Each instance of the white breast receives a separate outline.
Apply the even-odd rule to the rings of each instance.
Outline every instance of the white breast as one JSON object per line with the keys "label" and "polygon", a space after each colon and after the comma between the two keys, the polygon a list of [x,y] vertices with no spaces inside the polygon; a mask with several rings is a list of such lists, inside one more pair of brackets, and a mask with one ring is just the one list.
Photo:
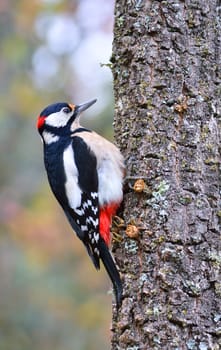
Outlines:
{"label": "white breast", "polygon": [[112,202],[116,203],[121,202],[123,196],[122,189],[122,174],[119,170],[116,163],[113,159],[104,157],[106,158],[101,159],[98,165],[98,167],[97,172],[98,170],[99,189],[98,194],[99,192],[99,202],[101,206],[102,206],[107,203],[112,203]]}
{"label": "white breast", "polygon": [[122,187],[124,171],[124,166],[123,157],[120,152],[118,148],[113,144],[99,135],[93,132],[92,133],[82,132],[79,136],[83,138],[90,147],[96,156],[97,160],[98,186],[99,205],[102,206],[108,203],[117,203],[121,202],[123,195]]}

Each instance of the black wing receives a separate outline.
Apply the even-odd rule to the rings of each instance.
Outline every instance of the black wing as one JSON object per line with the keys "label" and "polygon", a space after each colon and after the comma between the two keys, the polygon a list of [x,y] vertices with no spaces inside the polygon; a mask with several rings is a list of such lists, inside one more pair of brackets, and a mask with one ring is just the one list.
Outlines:
{"label": "black wing", "polygon": [[98,270],[100,266],[99,261],[100,256],[98,244],[100,239],[99,230],[99,215],[98,192],[98,179],[96,167],[96,158],[82,138],[78,136],[74,136],[72,139],[72,145],[75,163],[78,171],[78,185],[82,191],[81,198],[81,203],[79,207],[73,209],[70,206],[66,214],[73,228],[86,247],[89,255]]}

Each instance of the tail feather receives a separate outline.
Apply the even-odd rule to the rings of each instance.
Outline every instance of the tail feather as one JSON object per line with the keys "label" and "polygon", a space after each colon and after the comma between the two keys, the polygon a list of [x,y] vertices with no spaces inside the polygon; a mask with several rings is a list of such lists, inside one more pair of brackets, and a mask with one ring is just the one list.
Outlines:
{"label": "tail feather", "polygon": [[122,282],[120,276],[113,259],[107,246],[102,238],[100,238],[99,245],[100,256],[104,266],[112,282],[116,299],[117,308],[119,308],[121,304],[122,300],[122,296],[123,290]]}
{"label": "tail feather", "polygon": [[[88,239],[88,237],[79,227],[75,222],[75,221],[72,217],[71,213],[65,209],[65,213],[72,227],[78,236],[84,244],[91,259],[97,271],[100,267],[100,259],[101,259],[106,270],[112,282],[115,294],[117,307],[118,309],[120,306],[122,301],[122,297],[123,289],[122,282],[120,276],[110,252],[106,243],[104,239],[100,236],[97,247],[99,251],[95,253],[93,246]],[[111,214],[109,217],[111,218]],[[106,227],[107,230],[107,224]]]}

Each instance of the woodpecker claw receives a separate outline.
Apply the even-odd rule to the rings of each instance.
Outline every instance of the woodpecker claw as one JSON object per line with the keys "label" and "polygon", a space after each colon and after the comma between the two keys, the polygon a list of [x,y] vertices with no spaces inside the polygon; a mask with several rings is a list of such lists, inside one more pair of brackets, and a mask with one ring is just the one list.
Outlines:
{"label": "woodpecker claw", "polygon": [[118,216],[116,216],[113,218],[112,225],[112,229],[113,227],[112,234],[112,241],[120,243],[123,239],[122,235],[121,230],[125,229],[126,226],[124,220]]}
{"label": "woodpecker claw", "polygon": [[114,231],[112,231],[112,241],[114,242],[118,242],[118,243],[122,242],[123,238],[122,235],[121,235],[118,233]]}
{"label": "woodpecker claw", "polygon": [[118,228],[123,228],[125,227],[125,223],[123,219],[118,216],[114,216],[113,222],[113,226],[116,226]]}

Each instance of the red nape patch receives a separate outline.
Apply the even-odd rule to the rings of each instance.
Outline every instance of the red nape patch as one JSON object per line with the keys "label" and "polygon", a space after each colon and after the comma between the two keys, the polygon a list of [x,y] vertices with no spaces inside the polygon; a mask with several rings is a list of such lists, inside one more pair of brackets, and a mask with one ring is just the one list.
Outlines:
{"label": "red nape patch", "polygon": [[37,128],[40,129],[44,124],[46,117],[44,116],[39,116],[37,122]]}
{"label": "red nape patch", "polygon": [[107,245],[110,245],[110,229],[112,218],[112,216],[114,216],[119,205],[120,204],[111,204],[111,205],[100,208],[99,226],[99,230],[102,237]]}

